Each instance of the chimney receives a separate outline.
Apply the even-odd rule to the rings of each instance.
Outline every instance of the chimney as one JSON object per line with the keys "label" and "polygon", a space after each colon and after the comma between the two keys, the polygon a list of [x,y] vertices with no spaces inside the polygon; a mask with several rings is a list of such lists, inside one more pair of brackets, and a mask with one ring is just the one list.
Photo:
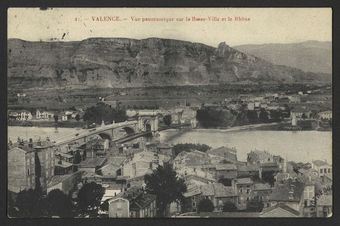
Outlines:
{"label": "chimney", "polygon": [[288,197],[289,200],[293,200],[294,198],[294,187],[293,189],[294,185],[292,184],[290,184],[289,196]]}
{"label": "chimney", "polygon": [[31,148],[33,148],[33,141],[31,137],[29,140],[29,142],[28,146]]}
{"label": "chimney", "polygon": [[288,199],[291,200],[295,199],[294,198],[294,192],[295,191],[291,190],[290,189]]}

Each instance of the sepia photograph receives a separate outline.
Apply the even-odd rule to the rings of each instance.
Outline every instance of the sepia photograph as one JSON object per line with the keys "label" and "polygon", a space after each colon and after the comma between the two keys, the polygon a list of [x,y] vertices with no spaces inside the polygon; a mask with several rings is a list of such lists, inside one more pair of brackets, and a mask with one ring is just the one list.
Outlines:
{"label": "sepia photograph", "polygon": [[42,8],[18,8],[8,8],[7,24],[7,214],[9,218],[252,218],[327,218],[333,216],[332,121],[332,8]]}

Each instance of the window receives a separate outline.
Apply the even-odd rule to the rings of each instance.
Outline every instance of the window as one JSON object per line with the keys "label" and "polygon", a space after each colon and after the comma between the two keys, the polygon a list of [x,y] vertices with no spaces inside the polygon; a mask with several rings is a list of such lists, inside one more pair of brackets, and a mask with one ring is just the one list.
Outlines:
{"label": "window", "polygon": [[323,169],[320,169],[320,173],[324,172],[323,171]]}
{"label": "window", "polygon": [[27,169],[27,170],[27,174],[29,177],[30,173],[29,169]]}
{"label": "window", "polygon": [[250,193],[250,189],[247,189],[246,193],[249,194]]}
{"label": "window", "polygon": [[329,167],[328,169],[328,173],[331,173],[331,169]]}

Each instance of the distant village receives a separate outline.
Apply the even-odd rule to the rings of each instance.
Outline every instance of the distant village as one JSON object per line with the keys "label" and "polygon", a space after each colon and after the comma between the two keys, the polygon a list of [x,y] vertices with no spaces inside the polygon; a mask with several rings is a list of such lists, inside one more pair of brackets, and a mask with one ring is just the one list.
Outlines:
{"label": "distant village", "polygon": [[[263,123],[278,123],[277,130],[331,130],[332,126],[332,122],[331,97],[327,94],[329,86],[325,89],[318,89],[302,91],[295,93],[289,93],[285,92],[277,93],[268,93],[256,95],[239,95],[236,97],[228,97],[220,101],[206,102],[199,100],[186,100],[174,102],[168,101],[159,102],[155,101],[140,101],[136,102],[117,100],[117,94],[104,97],[99,97],[97,102],[104,103],[113,108],[124,108],[127,114],[146,109],[158,111],[162,111],[166,110],[172,112],[177,111],[185,111],[190,114],[193,120],[198,118],[196,112],[199,110],[211,110],[229,113],[232,117],[225,126],[220,122],[220,128],[222,128]],[[59,122],[59,127],[75,127],[80,125],[84,125],[83,118],[86,109],[73,106],[66,110],[23,109],[21,110],[9,109],[8,114],[8,121],[9,125],[33,126],[53,126],[53,122]],[[18,99],[27,98],[26,93],[17,93]],[[122,92],[118,96],[124,96],[127,94]],[[203,123],[198,122],[198,126],[202,127]],[[211,126],[216,128],[216,125]]]}

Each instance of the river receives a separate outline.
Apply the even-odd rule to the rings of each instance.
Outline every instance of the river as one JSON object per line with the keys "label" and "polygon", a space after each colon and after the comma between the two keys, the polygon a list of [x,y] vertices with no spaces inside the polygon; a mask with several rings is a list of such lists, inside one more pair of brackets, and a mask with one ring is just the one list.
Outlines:
{"label": "river", "polygon": [[17,139],[19,137],[23,139],[28,140],[30,137],[34,140],[40,139],[38,138],[44,139],[48,136],[51,140],[54,140],[71,135],[83,130],[84,129],[68,128],[57,128],[57,129],[53,127],[29,127],[13,126],[9,126],[8,129],[8,139],[11,139],[14,143]]}
{"label": "river", "polygon": [[[168,130],[160,132],[160,141],[172,144],[183,143],[197,143],[206,144],[214,148],[222,146],[235,147],[237,150],[238,159],[242,161],[246,161],[247,153],[254,149],[265,150],[273,154],[282,156],[290,161],[299,161],[306,162],[318,159],[332,162],[332,133],[328,131],[275,131],[253,130],[229,131],[214,129],[197,129],[188,131]],[[18,136],[25,139],[32,138],[37,140],[40,136],[42,140],[48,136],[53,140],[68,136],[82,131],[82,129],[68,128],[58,128],[56,133],[56,128],[44,127],[26,127],[8,126],[8,138],[15,142]]]}
{"label": "river", "polygon": [[161,141],[172,144],[183,143],[197,143],[206,144],[214,148],[222,146],[233,147],[237,148],[237,156],[240,161],[245,161],[249,152],[254,149],[261,150],[265,150],[273,154],[281,156],[288,159],[288,161],[296,161],[309,162],[316,159],[327,160],[330,164],[332,161],[332,133],[324,131],[266,131],[262,130],[240,131],[226,131],[214,129],[201,129],[184,132],[173,130],[161,131]]}

